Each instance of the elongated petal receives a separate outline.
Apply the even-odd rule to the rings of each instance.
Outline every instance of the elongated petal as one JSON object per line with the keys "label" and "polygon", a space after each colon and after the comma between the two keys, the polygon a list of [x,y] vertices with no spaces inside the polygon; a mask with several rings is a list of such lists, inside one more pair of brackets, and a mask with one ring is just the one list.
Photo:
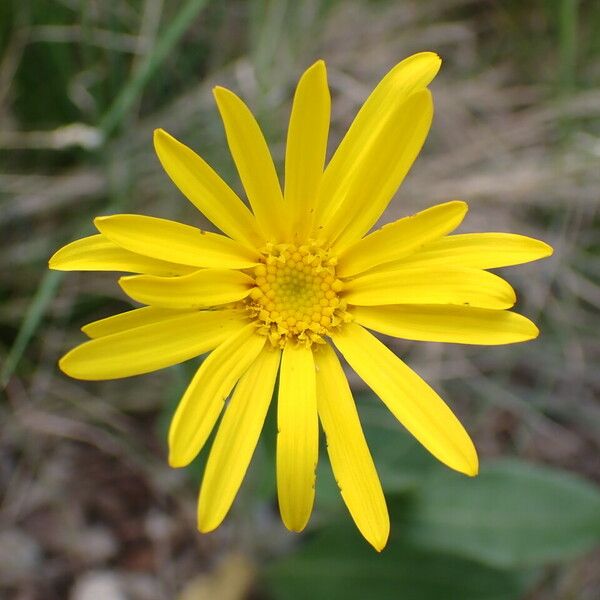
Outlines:
{"label": "elongated petal", "polygon": [[461,305],[495,309],[506,309],[514,305],[516,297],[513,289],[506,281],[491,273],[476,269],[442,267],[434,269],[409,268],[392,271],[384,271],[359,277],[347,283],[345,290],[345,298],[349,304],[368,306],[394,304],[446,304]]}
{"label": "elongated petal", "polygon": [[360,162],[356,165],[354,177],[349,183],[348,190],[337,211],[329,220],[324,222],[320,236],[327,240],[334,241],[337,252],[358,240],[375,224],[387,206],[414,162],[424,143],[430,128],[433,114],[433,104],[430,91],[425,89],[412,94],[398,109],[390,120],[389,127],[383,129],[365,150]]}
{"label": "elongated petal", "polygon": [[278,400],[278,427],[276,469],[279,506],[282,519],[286,527],[294,532],[303,530],[310,516],[314,500],[315,473],[318,456],[318,419],[316,397],[315,370],[312,350],[301,345],[295,346],[288,344],[284,348],[281,365]]}
{"label": "elongated petal", "polygon": [[350,246],[341,254],[336,270],[338,276],[346,277],[358,274],[378,265],[390,262],[411,254],[422,245],[437,239],[455,229],[462,221],[468,209],[466,203],[459,201],[453,201],[431,207],[414,215],[400,219],[392,223],[385,225],[376,231]]}
{"label": "elongated petal", "polygon": [[244,102],[231,91],[217,86],[213,91],[224,125],[228,144],[243,185],[261,230],[272,240],[281,239],[284,225],[282,216],[283,202],[281,190],[274,164],[264,137],[256,120]]}
{"label": "elongated petal", "polygon": [[60,369],[71,377],[87,380],[100,380],[126,377],[150,372],[182,362],[211,350],[242,327],[247,323],[240,311],[223,310],[221,311],[198,311],[179,315],[88,341],[68,352],[59,362]]}
{"label": "elongated petal", "polygon": [[452,412],[435,391],[369,332],[357,324],[350,323],[332,337],[335,344],[355,371],[380,398],[394,415],[419,442],[437,458],[451,468],[471,476],[476,475],[478,471],[478,462],[476,450],[468,434]]}
{"label": "elongated petal", "polygon": [[357,306],[352,309],[353,320],[368,328],[388,335],[412,340],[469,344],[497,345],[521,342],[536,338],[539,332],[535,324],[522,315],[509,311],[457,306],[400,305],[396,306]]}
{"label": "elongated petal", "polygon": [[237,382],[255,360],[264,346],[266,338],[255,333],[255,325],[251,323],[219,345],[204,361],[193,378],[178,406],[170,426],[168,439],[169,443],[169,462],[172,467],[183,467],[190,463],[200,451],[211,431],[223,407],[225,400]]}
{"label": "elongated petal", "polygon": [[281,352],[270,348],[265,348],[241,378],[237,385],[221,422],[210,453],[202,483],[198,506],[198,526],[200,531],[209,532],[218,527],[228,512],[242,482],[258,440],[273,393]]}
{"label": "elongated petal", "polygon": [[423,52],[409,57],[398,64],[382,79],[361,108],[326,169],[320,189],[315,218],[315,232],[337,212],[346,194],[357,167],[383,131],[391,128],[390,122],[397,118],[397,110],[411,94],[426,87],[436,75],[441,65],[441,60],[435,53]]}
{"label": "elongated petal", "polygon": [[295,93],[289,125],[285,158],[285,190],[286,214],[290,214],[291,236],[294,241],[300,241],[306,238],[310,230],[320,182],[322,177],[327,146],[331,103],[325,63],[320,59],[306,71],[300,79]]}
{"label": "elongated petal", "polygon": [[432,266],[457,265],[474,268],[486,269],[510,266],[529,262],[549,256],[553,253],[552,247],[542,241],[522,235],[506,233],[470,233],[447,236],[424,246],[421,251],[405,258],[396,264]]}
{"label": "elongated petal", "polygon": [[249,210],[233,191],[206,162],[189,148],[175,139],[163,130],[157,129],[154,133],[155,150],[164,169],[177,187],[213,224],[230,237],[252,247],[259,247],[265,242],[254,217]]}
{"label": "elongated petal", "polygon": [[89,337],[93,339],[125,331],[146,325],[153,324],[164,321],[187,314],[197,314],[197,311],[191,311],[187,309],[176,310],[149,306],[134,309],[92,322],[85,325],[80,329]]}
{"label": "elongated petal", "polygon": [[146,256],[190,266],[226,269],[242,269],[254,266],[259,258],[258,251],[250,249],[227,237],[195,228],[187,225],[164,219],[139,215],[120,214],[111,216],[97,217],[94,222],[99,231],[116,244],[128,250]]}
{"label": "elongated petal", "polygon": [[128,296],[139,302],[150,305],[167,308],[202,308],[216,306],[243,299],[249,294],[253,283],[252,278],[240,271],[216,269],[207,269],[194,272],[188,275],[179,277],[165,278],[144,275],[123,277],[119,280],[119,284]]}
{"label": "elongated petal", "polygon": [[67,271],[117,271],[137,273],[143,273],[161,276],[183,275],[192,271],[192,267],[159,260],[131,252],[115,244],[102,234],[98,234],[76,240],[59,249],[49,260],[49,267],[56,270]]}
{"label": "elongated petal", "polygon": [[361,427],[358,415],[346,377],[333,349],[328,345],[319,348],[315,355],[318,412],[327,438],[327,448],[335,478],[348,509],[361,533],[377,551],[381,551],[386,544],[389,534],[390,523],[383,491]]}

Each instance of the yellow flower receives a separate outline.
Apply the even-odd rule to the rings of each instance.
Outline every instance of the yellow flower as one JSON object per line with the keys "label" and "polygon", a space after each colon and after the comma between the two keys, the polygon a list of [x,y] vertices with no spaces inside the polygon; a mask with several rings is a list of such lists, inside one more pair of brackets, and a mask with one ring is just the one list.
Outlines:
{"label": "yellow flower", "polygon": [[518,234],[496,233],[449,235],[464,218],[468,206],[459,200],[440,204],[367,234],[382,214],[421,149],[432,121],[432,98],[427,86],[441,67],[438,55],[427,52],[411,56],[394,67],[369,96],[328,164],[324,169],[330,114],[330,99],[324,61],[318,61],[301,76],[294,98],[287,139],[283,193],[263,134],[247,106],[231,91],[218,87],[213,90],[232,154],[250,205],[251,211],[201,157],[162,130],[155,131],[154,144],[163,167],[180,190],[225,236],[159,218],[124,214],[96,218],[98,233],[65,246],[51,258],[50,268],[65,270],[111,270],[138,273],[118,280],[127,295],[146,306],[88,324],[82,330],[92,339],[70,351],[60,361],[61,370],[74,378],[94,380],[124,377],[153,371],[210,352],[194,376],[177,409],[169,431],[169,461],[174,468],[188,465],[200,452],[231,394],[207,462],[198,504],[198,526],[203,533],[215,529],[227,514],[250,463],[278,377],[277,489],[282,520],[291,531],[303,530],[313,507],[320,421],[326,435],[329,457],[344,500],[360,532],[379,551],[385,546],[390,530],[385,498],[361,428],[347,379],[332,346],[336,346],[348,363],[427,450],[451,468],[472,476],[479,470],[476,450],[466,431],[438,394],[367,330],[412,340],[478,344],[504,344],[534,339],[539,331],[527,318],[508,310],[517,300],[510,284],[485,269],[528,262],[552,254],[547,244]]}

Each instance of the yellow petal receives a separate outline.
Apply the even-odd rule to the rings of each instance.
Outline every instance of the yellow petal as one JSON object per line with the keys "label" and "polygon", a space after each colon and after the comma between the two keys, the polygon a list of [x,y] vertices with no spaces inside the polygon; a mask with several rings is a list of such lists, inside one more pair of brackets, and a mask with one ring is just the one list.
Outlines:
{"label": "yellow petal", "polygon": [[362,534],[377,551],[381,551],[387,542],[390,526],[386,503],[379,479],[362,430],[358,415],[345,374],[333,350],[328,344],[319,348],[315,355],[318,412],[327,438],[327,448],[335,478],[351,515]]}
{"label": "yellow petal", "polygon": [[189,148],[175,139],[161,128],[154,131],[154,143],[156,152],[165,171],[180,190],[213,224],[230,237],[250,247],[260,247],[264,242],[254,217],[245,205],[231,189],[203,159]]}
{"label": "yellow petal", "polygon": [[263,349],[261,353],[241,378],[237,385],[220,424],[208,459],[201,487],[198,508],[198,527],[201,532],[209,532],[218,527],[228,512],[242,482],[258,440],[273,393],[281,352],[268,347]]}
{"label": "yellow petal", "polygon": [[507,311],[471,307],[418,305],[399,305],[395,306],[357,306],[352,308],[352,314],[355,321],[368,328],[390,336],[414,340],[468,344],[499,345],[526,341],[537,337],[539,332],[535,324],[522,315]]}
{"label": "yellow petal", "polygon": [[142,275],[123,277],[119,279],[119,284],[128,296],[137,301],[142,303],[165,308],[206,308],[240,300],[248,295],[254,282],[252,278],[240,271],[216,269],[204,269],[184,276],[168,278]]}
{"label": "yellow petal", "polygon": [[146,256],[190,266],[227,269],[248,268],[255,265],[259,257],[258,251],[250,249],[227,237],[206,231],[187,225],[164,219],[140,215],[119,214],[111,216],[97,217],[94,222],[99,231],[116,244],[128,250]]}
{"label": "yellow petal", "polygon": [[413,93],[390,119],[389,126],[381,131],[379,135],[371,140],[371,145],[365,148],[360,161],[355,167],[354,175],[348,186],[347,191],[336,212],[328,221],[324,221],[320,236],[335,243],[335,248],[338,252],[346,246],[360,239],[374,225],[388,205],[416,158],[424,143],[430,128],[433,114],[433,104],[430,91],[426,89]]}
{"label": "yellow petal", "polygon": [[228,144],[250,204],[260,228],[272,240],[280,240],[283,232],[283,220],[282,216],[283,202],[280,185],[270,152],[259,126],[251,112],[241,99],[229,90],[217,86],[213,91],[224,125]]}
{"label": "yellow petal", "polygon": [[88,337],[93,339],[125,331],[146,325],[151,324],[192,313],[197,314],[197,311],[169,309],[149,306],[131,310],[121,313],[86,324],[81,329]]}
{"label": "yellow petal", "polygon": [[287,344],[284,349],[281,364],[278,400],[278,427],[276,469],[279,506],[282,519],[286,527],[294,532],[303,530],[310,516],[314,500],[315,472],[318,456],[318,422],[315,379],[315,369],[312,351],[303,345],[294,346]]}
{"label": "yellow petal", "polygon": [[174,467],[182,467],[190,463],[200,451],[211,431],[223,407],[224,402],[234,386],[260,353],[266,341],[266,337],[255,334],[255,324],[251,323],[240,331],[231,336],[214,350],[201,365],[191,382],[179,404],[170,426],[169,435],[169,464]]}
{"label": "yellow petal", "polygon": [[437,458],[451,468],[471,476],[476,475],[478,471],[478,462],[476,450],[468,434],[453,413],[433,389],[428,386],[422,379],[370,333],[357,324],[349,323],[331,338],[350,365],[381,399],[394,415],[419,442]]}
{"label": "yellow petal", "polygon": [[181,275],[191,272],[192,268],[188,266],[159,260],[131,252],[120,247],[101,234],[98,234],[76,240],[59,249],[49,260],[49,267],[54,270],[69,271],[77,270],[84,271],[118,271],[166,276]]}
{"label": "yellow petal", "polygon": [[436,75],[441,65],[441,60],[435,53],[423,52],[409,57],[390,70],[377,86],[363,105],[354,120],[327,167],[321,185],[316,209],[315,232],[337,212],[346,194],[351,180],[367,149],[371,148],[383,130],[390,128],[390,122],[397,118],[397,110],[411,94],[427,86]]}
{"label": "yellow petal", "polygon": [[324,60],[319,60],[304,73],[299,81],[294,98],[289,125],[285,158],[285,190],[286,212],[289,216],[293,241],[303,241],[309,233],[319,186],[322,177],[327,145],[331,103]]}
{"label": "yellow petal", "polygon": [[457,265],[474,268],[487,269],[515,265],[529,262],[549,256],[553,253],[552,247],[542,241],[522,235],[506,233],[471,233],[448,236],[440,239],[426,245],[418,252],[399,261],[398,264],[431,266]]}
{"label": "yellow petal", "polygon": [[344,297],[349,304],[368,306],[394,304],[443,304],[464,305],[495,309],[506,309],[514,305],[516,298],[514,291],[508,283],[496,275],[482,270],[453,267],[442,267],[429,269],[406,268],[380,272],[359,277],[346,284]]}
{"label": "yellow petal", "polygon": [[459,201],[452,201],[431,207],[414,215],[400,219],[392,223],[386,225],[350,246],[340,256],[336,271],[339,276],[346,277],[355,275],[376,266],[396,260],[410,254],[427,242],[431,242],[455,229],[462,221],[468,208],[466,203]]}
{"label": "yellow petal", "polygon": [[68,352],[59,362],[60,369],[71,377],[87,380],[100,380],[126,377],[150,372],[182,362],[211,350],[247,323],[240,311],[224,310],[187,313],[88,341]]}

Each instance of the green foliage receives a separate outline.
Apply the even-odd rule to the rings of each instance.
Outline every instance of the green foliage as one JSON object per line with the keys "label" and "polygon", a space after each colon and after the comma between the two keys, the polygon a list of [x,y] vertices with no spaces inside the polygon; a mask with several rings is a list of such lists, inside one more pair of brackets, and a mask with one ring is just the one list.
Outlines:
{"label": "green foliage", "polygon": [[600,492],[592,485],[573,475],[554,469],[544,468],[513,460],[503,460],[484,465],[479,477],[470,479],[451,472],[438,469],[425,479],[414,504],[414,510],[408,514],[404,527],[397,525],[400,537],[406,536],[417,545],[471,558],[493,566],[511,568],[542,565],[548,562],[566,560],[590,549],[600,541]]}
{"label": "green foliage", "polygon": [[462,600],[512,600],[520,597],[525,588],[526,580],[518,574],[505,572],[448,554],[420,551],[412,546],[397,540],[379,555],[350,528],[342,524],[334,524],[302,546],[298,552],[276,563],[266,572],[266,580],[276,600],[328,600],[341,597],[347,600],[363,600],[367,598],[417,600],[438,600],[442,598],[454,598]]}

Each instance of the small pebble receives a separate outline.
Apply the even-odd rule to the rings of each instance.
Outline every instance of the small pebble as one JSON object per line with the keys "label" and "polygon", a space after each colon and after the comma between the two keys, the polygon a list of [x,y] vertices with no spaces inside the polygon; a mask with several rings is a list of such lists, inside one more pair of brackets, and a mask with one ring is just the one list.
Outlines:
{"label": "small pebble", "polygon": [[119,574],[109,571],[90,571],[79,577],[72,589],[68,600],[130,600],[126,597]]}

